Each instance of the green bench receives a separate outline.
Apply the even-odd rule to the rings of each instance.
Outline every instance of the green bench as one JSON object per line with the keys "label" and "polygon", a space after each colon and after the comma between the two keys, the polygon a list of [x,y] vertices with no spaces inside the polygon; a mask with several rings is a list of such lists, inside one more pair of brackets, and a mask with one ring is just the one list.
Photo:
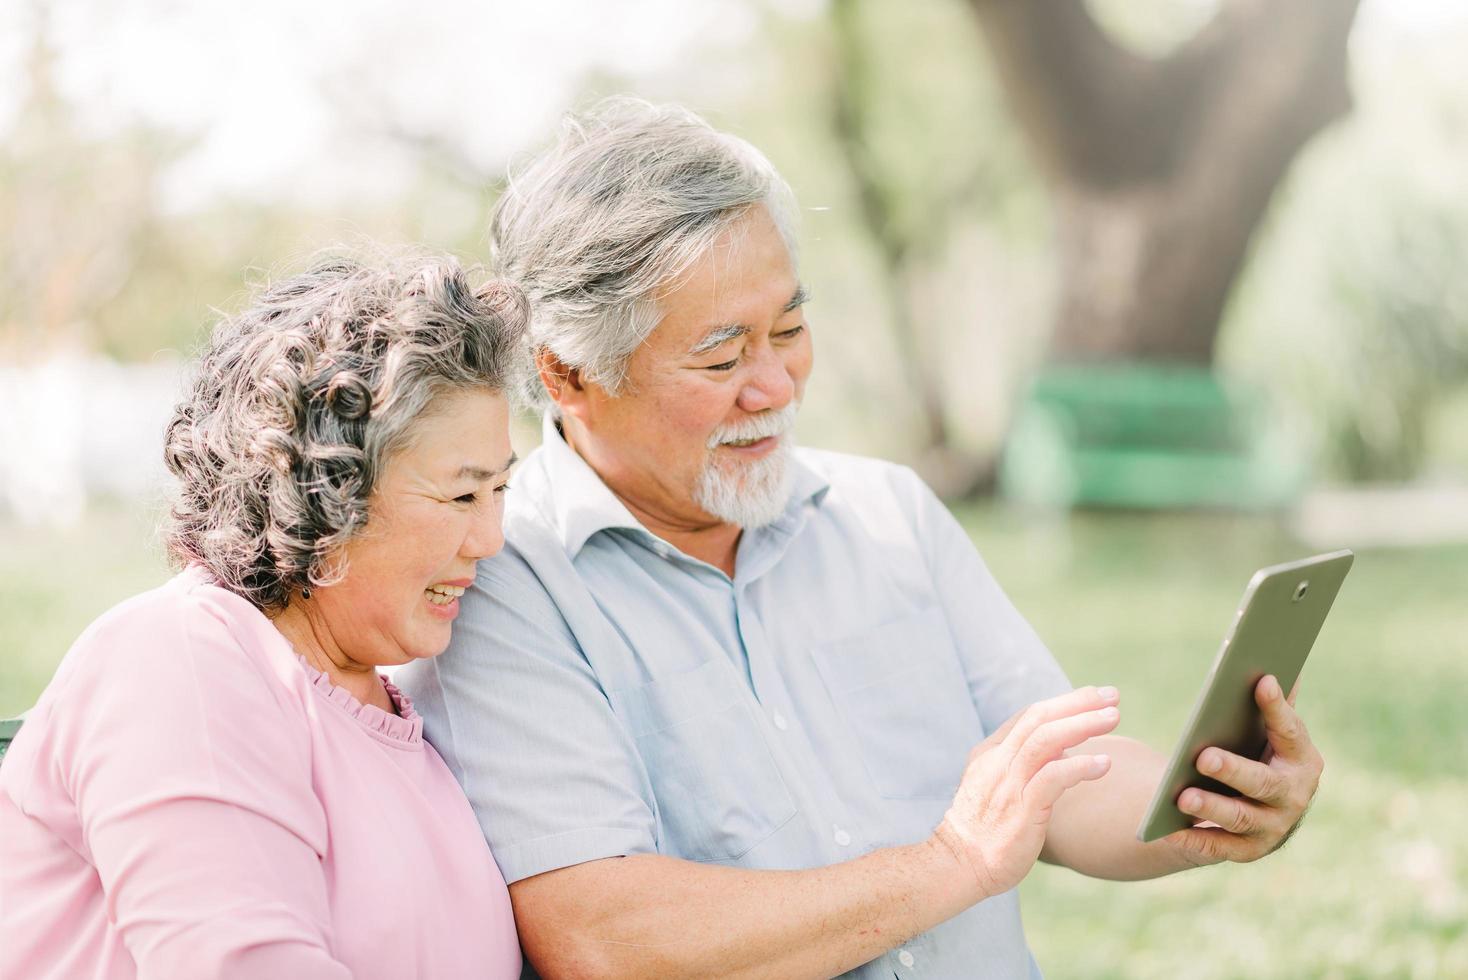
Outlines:
{"label": "green bench", "polygon": [[1298,496],[1308,472],[1300,454],[1288,441],[1260,391],[1222,379],[1207,368],[1188,365],[1118,363],[1053,366],[1042,372],[1018,408],[1000,463],[999,486],[1003,495],[1026,504],[1062,508],[1085,506],[1155,509],[1198,507],[1269,509],[1288,505]]}
{"label": "green bench", "polygon": [[22,726],[23,717],[19,718],[0,720],[0,761],[2,761],[12,741]]}

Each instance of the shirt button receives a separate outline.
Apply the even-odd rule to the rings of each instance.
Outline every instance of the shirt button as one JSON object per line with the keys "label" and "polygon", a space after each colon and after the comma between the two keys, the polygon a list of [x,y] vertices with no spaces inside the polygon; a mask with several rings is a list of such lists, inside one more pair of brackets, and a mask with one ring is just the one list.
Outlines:
{"label": "shirt button", "polygon": [[898,953],[898,960],[903,966],[909,968],[913,967],[915,961],[913,955],[908,951],[904,949]]}
{"label": "shirt button", "polygon": [[834,840],[840,846],[845,847],[851,844],[852,840],[851,835],[845,830],[839,826],[834,828]]}
{"label": "shirt button", "polygon": [[775,711],[772,718],[774,726],[779,730],[784,731],[788,729],[788,722],[781,712]]}

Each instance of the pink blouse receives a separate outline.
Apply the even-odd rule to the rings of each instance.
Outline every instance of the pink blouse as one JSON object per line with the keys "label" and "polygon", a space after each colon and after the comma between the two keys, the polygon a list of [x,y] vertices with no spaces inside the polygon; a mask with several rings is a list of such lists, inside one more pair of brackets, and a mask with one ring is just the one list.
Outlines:
{"label": "pink blouse", "polygon": [[0,766],[0,978],[399,978],[518,977],[522,964],[506,888],[463,793],[442,759],[422,738],[421,721],[406,697],[390,685],[400,716],[360,703],[303,662],[263,614],[195,569],[112,610],[91,626],[72,648]]}

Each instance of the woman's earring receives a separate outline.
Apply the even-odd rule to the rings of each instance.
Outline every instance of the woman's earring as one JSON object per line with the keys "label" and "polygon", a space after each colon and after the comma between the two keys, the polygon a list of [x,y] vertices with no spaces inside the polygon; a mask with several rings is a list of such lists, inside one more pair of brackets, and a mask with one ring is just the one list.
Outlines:
{"label": "woman's earring", "polygon": [[302,587],[301,594],[303,600],[309,600],[312,594],[309,586]]}

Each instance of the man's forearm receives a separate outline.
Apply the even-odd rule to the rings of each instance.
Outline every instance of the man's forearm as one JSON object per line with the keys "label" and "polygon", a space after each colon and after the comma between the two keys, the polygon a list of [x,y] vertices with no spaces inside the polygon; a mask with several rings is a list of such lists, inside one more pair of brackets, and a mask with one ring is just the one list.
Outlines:
{"label": "man's forearm", "polygon": [[1103,756],[1067,753],[1118,724],[1115,689],[1085,687],[1031,705],[1016,714],[971,750],[957,791],[937,830],[923,843],[878,850],[855,860],[802,871],[756,871],[700,864],[651,854],[591,861],[519,880],[509,887],[522,944],[532,964],[546,977],[722,976],[830,977],[864,964],[982,900],[1015,887],[1029,871],[1042,847],[1057,800],[1078,784],[1103,777],[1111,762]]}
{"label": "man's forearm", "polygon": [[510,886],[522,942],[537,970],[548,978],[563,976],[624,977],[714,975],[723,976],[831,977],[865,963],[969,907],[982,897],[968,867],[935,837],[921,844],[883,849],[841,864],[801,871],[749,871],[649,855],[599,860],[525,879]]}
{"label": "man's forearm", "polygon": [[1122,736],[1108,735],[1092,739],[1075,751],[1108,753],[1113,759],[1111,770],[1101,779],[1075,787],[1056,803],[1042,859],[1093,877],[1117,880],[1134,880],[1158,877],[1196,866],[1198,862],[1164,840],[1143,844],[1134,836],[1167,763],[1165,757],[1142,742]]}

